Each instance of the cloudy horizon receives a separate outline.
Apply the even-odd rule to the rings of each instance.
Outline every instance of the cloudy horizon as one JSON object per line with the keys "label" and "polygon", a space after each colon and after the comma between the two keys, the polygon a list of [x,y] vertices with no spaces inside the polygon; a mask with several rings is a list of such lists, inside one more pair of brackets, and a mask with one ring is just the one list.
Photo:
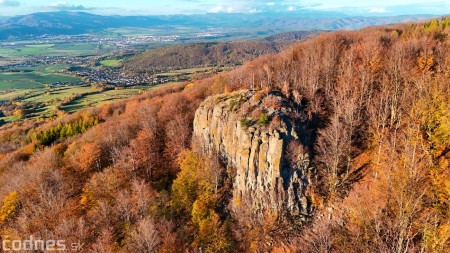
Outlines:
{"label": "cloudy horizon", "polygon": [[106,1],[89,1],[85,0],[67,1],[42,0],[38,2],[29,0],[0,0],[0,16],[11,16],[31,13],[35,12],[58,11],[83,11],[96,14],[109,15],[157,15],[180,14],[226,13],[289,13],[319,11],[355,16],[387,16],[423,14],[441,15],[450,14],[450,3],[446,1],[391,0],[379,0],[357,1],[346,0],[342,1],[322,0],[318,1],[308,0],[299,1],[291,0],[249,0],[245,1],[231,0],[173,0],[169,2],[150,0]]}

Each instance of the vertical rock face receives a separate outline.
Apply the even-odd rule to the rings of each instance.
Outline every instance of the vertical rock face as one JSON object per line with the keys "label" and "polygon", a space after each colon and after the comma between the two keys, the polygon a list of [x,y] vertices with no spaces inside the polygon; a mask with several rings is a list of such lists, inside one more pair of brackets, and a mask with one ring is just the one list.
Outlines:
{"label": "vertical rock face", "polygon": [[[308,156],[300,152],[296,157],[295,161],[287,163],[283,156],[289,142],[299,140],[290,118],[291,111],[281,96],[272,95],[262,98],[249,91],[240,91],[231,94],[212,97],[203,102],[196,112],[194,123],[194,137],[204,152],[217,155],[234,171],[234,175],[232,208],[236,210],[240,208],[246,208],[256,220],[269,212],[281,217],[294,217],[299,221],[305,220],[313,211],[307,191],[309,180]],[[273,108],[270,104],[276,104]],[[269,99],[269,103],[264,101]]]}

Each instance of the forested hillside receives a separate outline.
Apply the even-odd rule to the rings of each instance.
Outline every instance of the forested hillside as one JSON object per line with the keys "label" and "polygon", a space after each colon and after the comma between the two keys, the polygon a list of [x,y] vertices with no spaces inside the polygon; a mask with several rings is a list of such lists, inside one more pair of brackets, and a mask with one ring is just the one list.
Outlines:
{"label": "forested hillside", "polygon": [[136,73],[145,72],[156,73],[170,69],[184,69],[196,67],[233,65],[232,66],[238,65],[262,55],[273,53],[277,53],[278,49],[276,44],[272,42],[258,42],[249,42],[222,44],[218,44],[214,43],[210,44],[206,43],[197,44],[172,46],[149,51],[131,58],[124,63],[124,67],[127,71],[138,72]]}
{"label": "forested hillside", "polygon": [[[262,57],[230,72],[192,83],[151,91],[128,100],[114,103],[52,120],[36,120],[2,126],[0,130],[0,199],[0,233],[3,238],[61,238],[69,242],[82,242],[86,252],[450,252],[450,19],[421,23],[369,28],[359,31],[342,31],[323,34],[295,45],[278,54]],[[291,135],[301,141],[282,148],[284,163],[290,165],[300,154],[307,161],[307,180],[308,188],[304,194],[312,208],[303,214],[302,221],[262,208],[257,216],[242,203],[235,201],[237,171],[227,164],[227,154],[217,156],[201,151],[207,144],[193,137],[194,118],[200,105],[243,116],[236,123],[244,133],[264,133],[292,125]],[[251,104],[234,92],[243,89],[251,90]],[[288,118],[275,117],[283,110],[290,114]],[[251,187],[245,181],[241,187]]]}
{"label": "forested hillside", "polygon": [[259,40],[235,42],[223,43],[203,43],[171,46],[148,51],[131,58],[124,63],[124,70],[137,73],[156,73],[169,70],[183,69],[200,67],[215,66],[237,66],[264,55],[277,53],[294,43],[320,33],[315,31],[301,31],[299,32],[293,32],[278,34]]}

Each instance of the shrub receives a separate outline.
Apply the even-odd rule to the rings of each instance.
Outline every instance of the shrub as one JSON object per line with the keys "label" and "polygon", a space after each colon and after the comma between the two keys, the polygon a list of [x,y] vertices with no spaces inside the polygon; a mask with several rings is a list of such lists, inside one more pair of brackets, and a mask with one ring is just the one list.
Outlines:
{"label": "shrub", "polygon": [[268,115],[265,113],[261,113],[258,120],[258,124],[260,124],[262,126],[266,126],[270,123],[270,119],[269,115]]}
{"label": "shrub", "polygon": [[233,112],[238,110],[244,102],[244,100],[243,98],[239,96],[240,97],[234,97],[230,100],[228,104],[228,108],[232,111],[233,111]]}
{"label": "shrub", "polygon": [[244,130],[246,130],[251,126],[251,122],[248,118],[244,117],[246,118],[242,118],[240,121],[241,128]]}
{"label": "shrub", "polygon": [[237,101],[234,99],[233,99],[229,101],[228,108],[233,111],[234,111],[237,104]]}

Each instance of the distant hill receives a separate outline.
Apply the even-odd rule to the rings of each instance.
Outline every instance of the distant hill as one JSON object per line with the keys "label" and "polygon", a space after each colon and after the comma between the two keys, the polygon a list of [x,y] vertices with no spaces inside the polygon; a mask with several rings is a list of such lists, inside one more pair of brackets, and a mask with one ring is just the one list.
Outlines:
{"label": "distant hill", "polygon": [[262,39],[262,41],[279,42],[289,42],[302,40],[316,34],[324,32],[325,31],[294,31],[290,32],[280,33],[268,36]]}
{"label": "distant hill", "polygon": [[208,66],[234,66],[239,65],[263,55],[277,53],[294,42],[311,37],[320,32],[308,31],[299,31],[273,35],[259,40],[235,42],[223,43],[202,43],[183,45],[170,46],[148,51],[131,58],[124,62],[124,69],[134,72],[158,72],[173,69],[181,69]]}
{"label": "distant hill", "polygon": [[0,39],[2,40],[14,37],[49,35],[63,35],[78,34],[101,31],[108,28],[131,27],[158,27],[162,29],[172,26],[180,26],[196,28],[200,31],[205,28],[222,28],[227,32],[245,32],[256,35],[262,36],[276,33],[299,30],[324,30],[347,29],[356,29],[367,26],[388,24],[406,21],[414,21],[432,17],[428,15],[385,17],[348,17],[336,14],[318,13],[301,13],[281,15],[260,13],[261,14],[213,14],[191,15],[149,16],[104,16],[91,14],[83,12],[47,12],[45,13],[37,13],[0,19]]}
{"label": "distant hill", "polygon": [[116,27],[137,26],[149,26],[167,24],[163,20],[153,17],[133,17],[111,16],[103,16],[80,12],[49,12],[47,13],[36,13],[27,15],[8,18],[0,20],[0,39],[6,39],[11,36],[28,36],[32,35],[37,36],[46,34],[55,35],[64,35],[79,34],[98,31],[108,28]]}

